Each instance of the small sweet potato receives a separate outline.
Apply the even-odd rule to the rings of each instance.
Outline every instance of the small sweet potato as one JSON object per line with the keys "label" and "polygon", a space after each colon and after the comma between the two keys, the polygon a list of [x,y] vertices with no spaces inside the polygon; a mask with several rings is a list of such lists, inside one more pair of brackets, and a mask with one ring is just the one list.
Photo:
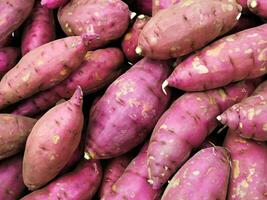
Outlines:
{"label": "small sweet potato", "polygon": [[14,47],[3,47],[5,48],[0,48],[0,78],[1,78],[12,68],[16,65],[19,59],[20,55],[20,50],[18,48]]}
{"label": "small sweet potato", "polygon": [[153,17],[159,10],[165,9],[171,6],[180,2],[182,0],[152,0],[152,13]]}
{"label": "small sweet potato", "polygon": [[0,11],[1,9],[0,16],[0,42],[10,35],[13,31],[14,31],[23,23],[30,13],[32,9],[34,4],[34,0],[1,0],[0,3]]}
{"label": "small sweet potato", "polygon": [[144,58],[113,82],[108,88],[105,93],[92,108],[89,119],[89,124],[87,132],[87,138],[85,152],[88,157],[99,159],[107,159],[121,155],[127,152],[142,142],[153,128],[157,121],[168,105],[170,99],[170,95],[164,95],[161,90],[160,85],[166,76],[168,76],[170,69],[167,61],[157,61]]}
{"label": "small sweet potato", "polygon": [[259,16],[265,19],[267,19],[267,1],[265,0],[247,0],[247,4],[250,11]]}
{"label": "small sweet potato", "polygon": [[0,114],[0,161],[4,158],[6,158],[16,154],[21,151],[23,151],[26,143],[27,138],[37,120],[30,118],[16,115],[8,114]]}
{"label": "small sweet potato", "polygon": [[42,45],[50,42],[54,40],[55,38],[55,27],[53,15],[52,11],[48,10],[48,9],[41,6],[40,1],[36,1],[35,5],[31,14],[27,20],[24,28],[22,37],[21,46],[22,55],[24,55],[30,51]]}
{"label": "small sweet potato", "polygon": [[266,63],[267,59],[267,24],[242,31],[238,33],[225,37],[213,43],[197,53],[187,58],[176,67],[172,74],[164,83],[164,87],[167,85],[187,91],[200,91],[220,87],[236,81],[255,78],[264,75],[267,71]]}
{"label": "small sweet potato", "polygon": [[22,194],[26,189],[26,187],[23,182],[22,175],[22,155],[16,155],[16,156],[3,160],[0,163],[0,178],[1,182],[0,189],[0,199],[3,200],[15,200],[20,198]]}
{"label": "small sweet potato", "polygon": [[151,184],[149,183],[147,165],[147,149],[148,145],[146,143],[139,153],[130,163],[127,167],[124,172],[118,180],[112,185],[111,190],[107,193],[105,193],[101,200],[120,200],[124,199],[139,200],[154,200],[158,199],[160,194],[161,194],[161,190],[157,189],[153,189]]}
{"label": "small sweet potato", "polygon": [[124,59],[123,54],[118,48],[107,48],[105,49],[99,49],[95,51],[88,51],[86,54],[80,67],[69,76],[68,78],[57,85],[45,91],[39,93],[27,99],[20,104],[14,109],[12,113],[15,114],[30,116],[46,110],[53,106],[61,99],[67,99],[71,97],[75,90],[78,84],[80,85],[85,95],[89,94],[103,88],[109,84],[119,76],[122,72],[122,67]]}
{"label": "small sweet potato", "polygon": [[73,36],[57,40],[41,46],[31,51],[24,56],[22,58],[16,66],[7,72],[0,82],[0,108],[1,108],[26,98],[40,91],[42,91],[52,87],[60,82],[69,76],[71,72],[78,68],[82,62],[85,55],[90,45],[88,42],[95,39],[96,36],[88,37]]}
{"label": "small sweet potato", "polygon": [[106,168],[104,172],[103,178],[101,186],[99,190],[100,191],[99,193],[100,199],[104,197],[104,195],[110,192],[113,184],[119,179],[124,172],[126,168],[130,162],[131,161],[131,157],[128,155],[125,155],[115,158],[108,163]]}
{"label": "small sweet potato", "polygon": [[47,8],[51,9],[55,9],[61,7],[59,6],[64,6],[68,1],[69,3],[69,0],[41,0],[41,5]]}
{"label": "small sweet potato", "polygon": [[125,34],[125,35],[122,42],[122,49],[126,57],[129,61],[134,63],[138,61],[142,58],[141,56],[137,54],[135,50],[138,44],[138,38],[140,34],[141,31],[147,22],[149,21],[150,17],[143,15],[139,15],[136,19],[135,23],[134,24],[127,34]]}
{"label": "small sweet potato", "polygon": [[267,178],[266,174],[267,168],[267,146],[265,143],[257,142],[250,140],[242,138],[236,133],[233,131],[229,130],[224,142],[224,146],[230,151],[232,162],[232,170],[229,183],[230,182],[228,190],[228,200],[250,200],[254,199],[263,200],[267,199]]}
{"label": "small sweet potato", "polygon": [[182,165],[185,160],[187,160],[193,148],[196,148],[202,144],[205,139],[218,125],[216,118],[217,115],[236,103],[250,95],[255,88],[252,82],[248,81],[246,82],[242,82],[230,85],[224,88],[204,92],[192,93],[187,93],[177,99],[165,113],[161,116],[154,129],[150,140],[148,152],[148,163],[149,175],[154,188],[158,188],[168,181],[172,174]]}
{"label": "small sweet potato", "polygon": [[78,88],[70,100],[60,104],[51,109],[39,119],[33,128],[27,140],[26,145],[23,162],[23,179],[25,184],[29,190],[35,190],[43,186],[53,179],[67,163],[77,148],[81,138],[81,133],[83,126],[82,99],[82,93],[81,88]]}
{"label": "small sweet potato", "polygon": [[260,141],[267,141],[267,120],[266,122],[267,116],[267,80],[259,85],[253,94],[239,103],[233,106],[227,110],[217,118],[221,123],[229,126],[233,130],[240,135],[245,138],[249,138]]}
{"label": "small sweet potato", "polygon": [[99,161],[93,160],[88,161],[83,159],[79,164],[74,171],[70,172],[63,176],[56,179],[49,184],[45,187],[39,190],[35,191],[24,197],[20,200],[59,200],[59,199],[66,200],[91,200],[93,197],[101,181],[102,173],[102,169]]}
{"label": "small sweet potato", "polygon": [[213,40],[229,31],[234,27],[241,15],[241,10],[240,5],[233,1],[209,0],[185,0],[181,2],[161,11],[157,15],[153,16],[143,29],[139,37],[139,44],[136,50],[139,53],[150,58],[157,59],[161,59],[176,58],[190,53],[191,52],[201,48]]}
{"label": "small sweet potato", "polygon": [[144,14],[150,16],[152,15],[152,0],[135,0],[136,7],[138,12],[142,14]]}
{"label": "small sweet potato", "polygon": [[162,200],[184,199],[197,200],[203,199],[208,200],[213,200],[217,199],[224,200],[226,199],[228,183],[229,179],[230,171],[230,156],[226,149],[219,147],[212,147],[201,150],[191,158],[191,159],[187,161],[171,180],[166,189],[161,199]]}
{"label": "small sweet potato", "polygon": [[94,47],[101,47],[106,44],[110,41],[120,38],[124,33],[127,30],[130,18],[130,12],[127,4],[120,0],[105,1],[101,0],[72,0],[67,4],[59,9],[58,14],[58,19],[62,29],[68,36],[79,35],[89,33],[97,33],[99,36],[98,40],[93,42]]}

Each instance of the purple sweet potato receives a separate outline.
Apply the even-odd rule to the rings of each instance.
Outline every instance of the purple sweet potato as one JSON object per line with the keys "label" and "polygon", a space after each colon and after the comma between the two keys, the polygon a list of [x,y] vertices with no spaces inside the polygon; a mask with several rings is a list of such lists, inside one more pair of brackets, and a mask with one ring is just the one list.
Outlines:
{"label": "purple sweet potato", "polygon": [[177,199],[181,200],[183,199],[198,200],[202,199],[203,200],[224,200],[226,199],[228,183],[229,179],[230,171],[230,156],[226,149],[222,147],[210,147],[200,151],[196,154],[189,160],[182,167],[171,180],[164,193],[161,200],[170,200]]}
{"label": "purple sweet potato", "polygon": [[180,2],[182,0],[152,0],[152,13],[153,17],[159,10],[165,9],[171,6]]}
{"label": "purple sweet potato", "polygon": [[42,91],[52,87],[68,77],[71,73],[73,71],[79,67],[83,60],[84,56],[90,47],[90,41],[95,39],[94,35],[86,37],[75,36],[57,40],[41,46],[33,50],[22,57],[22,58],[16,66],[7,72],[0,82],[0,109],[8,105],[28,97],[40,91]]}
{"label": "purple sweet potato", "polygon": [[263,143],[250,140],[244,139],[239,136],[235,132],[230,130],[228,133],[224,142],[225,147],[230,151],[232,162],[232,170],[229,183],[230,182],[228,190],[228,200],[267,200],[267,178],[266,174],[267,168],[267,145]]}
{"label": "purple sweet potato", "polygon": [[161,190],[157,189],[153,189],[151,184],[149,183],[147,165],[147,149],[148,145],[146,143],[139,153],[131,162],[127,167],[124,172],[121,176],[112,186],[110,192],[104,194],[101,200],[120,200],[124,199],[139,200],[154,200],[158,199],[161,192]]}
{"label": "purple sweet potato", "polygon": [[149,175],[154,188],[158,188],[168,181],[171,175],[182,165],[185,160],[187,160],[193,148],[196,148],[202,144],[207,136],[218,126],[218,122],[215,117],[220,113],[221,113],[229,107],[240,101],[250,95],[254,91],[254,86],[252,82],[248,81],[246,82],[241,82],[230,85],[224,88],[204,92],[192,93],[187,93],[177,99],[165,113],[161,116],[154,129],[150,140],[148,152],[148,163]]}
{"label": "purple sweet potato", "polygon": [[109,162],[104,172],[102,183],[99,192],[100,199],[104,197],[104,195],[109,193],[111,190],[112,186],[121,176],[124,172],[126,168],[130,162],[131,161],[131,157],[128,155],[125,155],[115,158]]}
{"label": "purple sweet potato", "polygon": [[99,34],[98,40],[94,42],[94,47],[101,47],[106,44],[110,41],[120,38],[124,33],[127,30],[130,18],[130,12],[127,4],[120,0],[105,1],[101,0],[72,0],[67,4],[59,9],[58,14],[58,19],[62,29],[68,36],[79,35],[89,33],[95,33]]}
{"label": "purple sweet potato", "polygon": [[30,13],[32,9],[34,4],[34,0],[1,0],[0,3],[0,11],[1,9],[0,16],[0,42],[3,40],[20,26],[28,16]]}
{"label": "purple sweet potato", "polygon": [[15,114],[31,116],[40,112],[48,109],[61,99],[64,98],[70,98],[78,85],[82,87],[84,94],[89,94],[98,90],[104,87],[109,84],[114,80],[122,73],[123,57],[123,53],[117,48],[108,48],[104,49],[100,49],[95,51],[90,51],[85,55],[84,60],[80,67],[64,81],[52,88],[45,91],[39,93],[28,99],[27,99],[17,106],[13,112]]}
{"label": "purple sweet potato", "polygon": [[58,199],[67,200],[91,200],[93,197],[101,181],[102,173],[102,169],[99,161],[93,160],[82,160],[79,164],[74,171],[70,172],[65,175],[54,180],[50,184],[43,188],[39,190],[33,192],[21,199],[22,200],[60,200]]}
{"label": "purple sweet potato", "polygon": [[83,126],[82,99],[82,92],[81,88],[77,88],[77,89],[73,96],[70,100],[60,104],[51,109],[39,119],[33,128],[27,140],[26,145],[23,162],[23,179],[25,184],[29,190],[35,190],[43,186],[53,179],[67,163],[78,146],[81,138],[81,133]]}
{"label": "purple sweet potato", "polygon": [[168,105],[170,99],[170,95],[164,95],[160,88],[160,85],[165,77],[168,76],[170,70],[167,61],[157,61],[144,58],[136,64],[124,74],[114,81],[108,88],[105,93],[92,109],[90,114],[85,153],[90,157],[98,159],[106,159],[118,156],[127,152],[142,142],[153,128],[157,121]]}
{"label": "purple sweet potato", "polygon": [[29,18],[27,19],[25,27],[23,32],[21,46],[22,55],[24,55],[30,51],[42,45],[50,42],[54,40],[55,38],[55,31],[53,13],[48,9],[44,7],[40,4],[40,1],[36,1],[34,8]]}
{"label": "purple sweet potato", "polygon": [[69,0],[41,0],[41,5],[47,8],[51,9],[55,9],[61,7],[59,6],[64,6],[68,1],[69,3]]}
{"label": "purple sweet potato", "polygon": [[217,41],[195,54],[189,57],[177,66],[170,77],[164,82],[163,87],[167,85],[187,91],[200,91],[220,87],[236,81],[255,78],[264,75],[267,71],[266,63],[267,59],[267,24],[249,29],[243,31],[223,38]]}
{"label": "purple sweet potato", "polygon": [[27,138],[37,120],[30,118],[16,115],[8,114],[0,114],[0,161],[4,158],[6,158],[16,154],[21,151],[23,151],[26,143]]}
{"label": "purple sweet potato", "polygon": [[126,57],[130,62],[134,62],[134,63],[138,61],[142,58],[141,56],[137,54],[135,50],[138,44],[138,38],[140,34],[141,31],[145,25],[150,19],[150,17],[143,15],[139,15],[136,20],[133,26],[129,31],[124,37],[122,43],[122,49]]}
{"label": "purple sweet potato", "polygon": [[217,118],[221,123],[229,126],[233,130],[240,135],[245,138],[249,138],[260,141],[267,141],[267,120],[266,122],[267,116],[267,81],[266,81],[259,85],[253,94],[239,103],[233,106],[227,110]]}
{"label": "purple sweet potato", "polygon": [[267,1],[265,0],[247,0],[247,4],[250,11],[259,16],[263,18],[267,19]]}
{"label": "purple sweet potato", "polygon": [[152,15],[152,0],[137,0],[135,1],[136,5],[137,11],[142,14],[144,14],[150,16]]}
{"label": "purple sweet potato", "polygon": [[232,29],[241,15],[240,5],[233,1],[207,0],[185,0],[181,2],[161,11],[157,15],[153,16],[143,29],[139,37],[139,44],[136,50],[139,53],[150,58],[160,59],[176,58],[188,54],[193,51],[201,48],[219,36],[224,34]]}
{"label": "purple sweet potato", "polygon": [[1,78],[12,68],[16,65],[19,59],[20,55],[20,50],[18,48],[14,47],[3,47],[5,48],[0,48],[0,78]]}

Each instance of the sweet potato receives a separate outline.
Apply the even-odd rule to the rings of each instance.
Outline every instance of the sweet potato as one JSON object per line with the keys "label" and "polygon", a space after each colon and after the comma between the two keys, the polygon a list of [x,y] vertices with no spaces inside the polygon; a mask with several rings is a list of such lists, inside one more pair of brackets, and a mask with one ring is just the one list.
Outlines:
{"label": "sweet potato", "polygon": [[141,56],[137,54],[135,50],[137,46],[138,42],[138,38],[140,34],[141,31],[147,22],[149,21],[150,17],[143,15],[139,15],[136,20],[133,26],[129,31],[124,37],[122,43],[122,49],[126,57],[130,62],[134,62],[134,63],[140,60],[141,58]]}
{"label": "sweet potato", "polygon": [[22,55],[24,55],[30,51],[42,45],[52,41],[55,39],[55,27],[53,15],[52,11],[51,11],[44,7],[40,4],[40,1],[36,1],[34,8],[29,18],[27,19],[25,27],[23,31],[21,46]]}
{"label": "sweet potato", "polygon": [[30,118],[16,115],[8,114],[0,114],[0,160],[11,156],[16,154],[21,151],[23,151],[26,143],[27,138],[37,120]]}
{"label": "sweet potato", "polygon": [[47,8],[51,9],[55,9],[61,7],[59,6],[64,6],[68,1],[69,3],[69,0],[41,0],[41,5]]}
{"label": "sweet potato", "polygon": [[259,16],[263,18],[267,19],[267,1],[265,0],[247,0],[247,4],[250,11]]}
{"label": "sweet potato", "polygon": [[8,105],[28,97],[36,93],[47,89],[57,84],[69,76],[71,72],[79,67],[83,60],[84,56],[90,47],[87,40],[95,39],[95,36],[91,38],[75,36],[57,40],[41,46],[33,50],[24,56],[23,57],[16,66],[7,72],[0,82],[0,109]]}
{"label": "sweet potato", "polygon": [[20,55],[20,50],[18,48],[14,47],[6,47],[4,48],[0,48],[0,78],[2,78],[7,72],[8,71],[16,65],[19,59]]}
{"label": "sweet potato", "polygon": [[110,192],[113,184],[119,179],[130,162],[131,160],[129,155],[125,155],[115,158],[109,162],[104,172],[103,178],[101,186],[99,190],[100,191],[99,193],[100,199],[103,198],[104,195]]}
{"label": "sweet potato", "polygon": [[3,200],[15,200],[20,198],[22,194],[26,189],[26,187],[23,182],[22,175],[22,155],[16,155],[16,156],[3,160],[0,163],[0,178],[1,182],[0,189],[0,199]]}
{"label": "sweet potato", "polygon": [[182,0],[152,0],[152,13],[153,17],[159,10],[165,9],[171,6],[180,2]]}
{"label": "sweet potato", "polygon": [[81,138],[81,133],[83,126],[82,99],[82,92],[81,88],[77,88],[77,89],[73,96],[70,100],[60,104],[51,109],[39,119],[33,128],[27,140],[26,145],[23,162],[23,179],[25,184],[29,190],[35,190],[43,186],[55,177],[67,163],[78,146]]}
{"label": "sweet potato", "polygon": [[225,147],[230,151],[232,162],[232,170],[229,183],[230,182],[228,190],[228,200],[250,200],[254,199],[263,200],[267,199],[267,195],[266,191],[267,187],[267,179],[266,175],[267,167],[267,148],[266,144],[259,142],[254,141],[241,138],[238,134],[230,130],[228,133],[224,142]]}
{"label": "sweet potato", "polygon": [[58,19],[62,29],[66,34],[70,36],[75,35],[79,35],[87,33],[95,33],[99,34],[98,40],[94,42],[94,47],[101,47],[109,42],[109,41],[117,39],[121,37],[127,29],[130,18],[130,12],[127,4],[126,4],[120,0],[105,1],[101,0],[72,0],[67,4],[59,9],[58,14]]}
{"label": "sweet potato", "polygon": [[83,62],[79,68],[75,71],[65,80],[54,87],[45,91],[39,93],[27,99],[20,104],[14,109],[13,113],[21,115],[31,116],[40,112],[48,109],[52,106],[56,104],[56,102],[63,98],[70,98],[79,84],[82,88],[85,95],[89,94],[98,90],[108,85],[119,76],[122,72],[122,66],[124,58],[122,52],[117,48],[107,48],[105,49],[101,49],[94,51],[89,51],[85,56]]}
{"label": "sweet potato", "polygon": [[127,152],[142,142],[143,142],[147,135],[153,128],[157,121],[168,105],[170,99],[170,95],[164,95],[159,86],[163,80],[169,73],[168,61],[156,61],[145,58],[136,64],[124,74],[117,79],[109,86],[104,95],[100,98],[91,111],[89,119],[89,124],[87,132],[87,138],[85,152],[87,156],[98,159],[105,159],[115,157]]}
{"label": "sweet potato", "polygon": [[249,29],[243,31],[223,38],[217,41],[195,54],[189,57],[177,66],[170,77],[163,83],[164,87],[167,85],[187,91],[200,91],[220,87],[239,80],[256,78],[264,75],[267,71],[266,63],[267,59],[267,24]]}
{"label": "sweet potato", "polygon": [[228,182],[230,173],[230,158],[229,154],[225,148],[219,147],[212,147],[201,150],[197,153],[189,160],[188,160],[172,179],[166,189],[162,197],[162,200],[184,199],[197,200],[202,199],[209,200],[213,200],[218,199],[222,200],[226,199]]}
{"label": "sweet potato", "polygon": [[140,200],[157,200],[162,190],[157,189],[153,189],[149,182],[147,168],[147,149],[148,145],[146,143],[139,153],[130,163],[127,167],[124,172],[118,180],[113,184],[110,192],[104,194],[101,200],[119,200],[123,199]]}
{"label": "sweet potato", "polygon": [[224,34],[232,29],[241,15],[241,10],[239,5],[234,1],[206,0],[185,0],[182,2],[174,5],[168,8],[163,10],[152,18],[143,29],[139,37],[138,46],[136,52],[150,58],[159,59],[163,59],[174,58],[188,54],[193,51],[201,48],[219,36]]}
{"label": "sweet potato", "polygon": [[252,95],[239,103],[233,106],[216,118],[223,124],[226,124],[233,130],[240,135],[245,138],[251,138],[255,140],[262,141],[267,141],[267,121],[266,123],[267,115],[267,81],[261,83]]}
{"label": "sweet potato", "polygon": [[207,136],[217,127],[218,123],[215,117],[220,113],[221,113],[229,107],[240,101],[248,96],[253,92],[254,86],[252,82],[246,81],[248,82],[242,82],[230,85],[224,88],[204,92],[192,93],[187,93],[177,99],[165,113],[161,116],[154,129],[150,140],[148,152],[148,163],[149,175],[154,188],[158,188],[168,181],[171,175],[182,165],[185,160],[187,160],[193,148],[196,148],[201,145]]}
{"label": "sweet potato", "polygon": [[67,174],[54,180],[50,184],[43,188],[39,190],[33,192],[21,199],[22,200],[54,200],[58,199],[67,200],[91,200],[94,195],[101,181],[102,173],[102,169],[99,161],[93,160],[88,161],[83,159],[79,164],[74,171],[70,172]]}
{"label": "sweet potato", "polygon": [[137,10],[139,13],[144,14],[150,16],[152,15],[152,0],[137,0],[135,1],[137,9]]}
{"label": "sweet potato", "polygon": [[0,3],[0,11],[1,9],[0,16],[0,20],[1,18],[0,25],[0,42],[3,40],[20,26],[28,16],[30,13],[32,9],[34,4],[34,0],[1,0]]}

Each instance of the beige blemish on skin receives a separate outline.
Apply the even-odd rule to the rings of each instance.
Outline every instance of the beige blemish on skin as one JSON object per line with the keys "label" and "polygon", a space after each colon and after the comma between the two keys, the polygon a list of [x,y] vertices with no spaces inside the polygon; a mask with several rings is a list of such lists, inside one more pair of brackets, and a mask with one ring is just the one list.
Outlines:
{"label": "beige blemish on skin", "polygon": [[36,64],[38,66],[43,65],[44,64],[43,60],[38,60]]}
{"label": "beige blemish on skin", "polygon": [[131,92],[134,92],[136,86],[135,83],[136,82],[130,81],[126,82],[123,82],[121,85],[120,89],[116,94],[116,96],[117,98],[122,96],[126,95]]}
{"label": "beige blemish on skin", "polygon": [[223,89],[219,89],[219,94],[221,97],[223,101],[225,101],[227,96],[224,91]]}
{"label": "beige blemish on skin", "polygon": [[210,96],[209,99],[209,104],[214,105],[216,104],[216,99],[212,96]]}
{"label": "beige blemish on skin", "polygon": [[175,180],[170,182],[170,187],[174,188],[180,185],[180,178],[179,178],[175,179]]}
{"label": "beige blemish on skin", "polygon": [[67,22],[65,25],[65,28],[68,28],[69,26],[69,24]]}
{"label": "beige blemish on skin", "polygon": [[60,138],[60,136],[58,135],[53,135],[52,138],[53,143],[56,144],[57,144]]}
{"label": "beige blemish on skin", "polygon": [[28,81],[30,77],[30,73],[27,73],[26,75],[22,77],[22,79],[25,83],[26,82]]}
{"label": "beige blemish on skin", "polygon": [[93,53],[92,51],[88,51],[84,57],[84,60],[88,61],[91,60]]}
{"label": "beige blemish on skin", "polygon": [[226,41],[231,42],[235,41],[233,37],[228,37],[227,36]]}
{"label": "beige blemish on skin", "polygon": [[62,76],[66,76],[68,73],[68,69],[62,69],[60,72],[61,77]]}
{"label": "beige blemish on skin", "polygon": [[235,180],[237,177],[239,177],[240,173],[239,162],[238,160],[233,160],[233,176]]}
{"label": "beige blemish on skin", "polygon": [[167,129],[169,127],[165,124],[162,124],[159,129]]}
{"label": "beige blemish on skin", "polygon": [[113,184],[112,187],[112,191],[116,192],[117,191],[117,187],[116,184]]}
{"label": "beige blemish on skin", "polygon": [[263,131],[267,131],[267,124],[266,122],[263,126]]}
{"label": "beige blemish on skin", "polygon": [[242,130],[243,126],[243,123],[241,122],[240,121],[239,126]]}
{"label": "beige blemish on skin", "polygon": [[251,120],[254,118],[255,114],[255,110],[256,109],[252,108],[248,110],[248,119]]}
{"label": "beige blemish on skin", "polygon": [[205,74],[209,72],[208,68],[206,66],[202,65],[193,65],[193,67],[196,71],[197,70],[198,73],[201,74]]}
{"label": "beige blemish on skin", "polygon": [[267,61],[267,48],[266,48],[262,50],[258,57],[258,60],[261,61]]}
{"label": "beige blemish on skin", "polygon": [[157,44],[158,41],[156,37],[151,37],[150,40],[150,44],[153,45]]}
{"label": "beige blemish on skin", "polygon": [[198,176],[200,173],[201,172],[197,170],[192,173],[194,176]]}
{"label": "beige blemish on skin", "polygon": [[131,33],[127,33],[124,38],[124,40],[130,40],[132,36],[132,34]]}
{"label": "beige blemish on skin", "polygon": [[0,25],[4,25],[2,24],[6,23],[6,17],[5,19],[4,17],[0,19]]}
{"label": "beige blemish on skin", "polygon": [[218,47],[217,47],[213,49],[207,51],[206,54],[209,56],[217,57],[220,53],[224,47],[225,45],[225,43],[220,44]]}

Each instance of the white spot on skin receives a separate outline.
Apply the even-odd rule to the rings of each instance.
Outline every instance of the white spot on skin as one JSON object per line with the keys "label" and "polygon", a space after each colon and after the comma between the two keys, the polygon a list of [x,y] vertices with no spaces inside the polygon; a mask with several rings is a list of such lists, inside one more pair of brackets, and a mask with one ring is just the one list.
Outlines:
{"label": "white spot on skin", "polygon": [[198,176],[200,173],[201,172],[197,170],[193,172],[193,174],[194,176]]}

